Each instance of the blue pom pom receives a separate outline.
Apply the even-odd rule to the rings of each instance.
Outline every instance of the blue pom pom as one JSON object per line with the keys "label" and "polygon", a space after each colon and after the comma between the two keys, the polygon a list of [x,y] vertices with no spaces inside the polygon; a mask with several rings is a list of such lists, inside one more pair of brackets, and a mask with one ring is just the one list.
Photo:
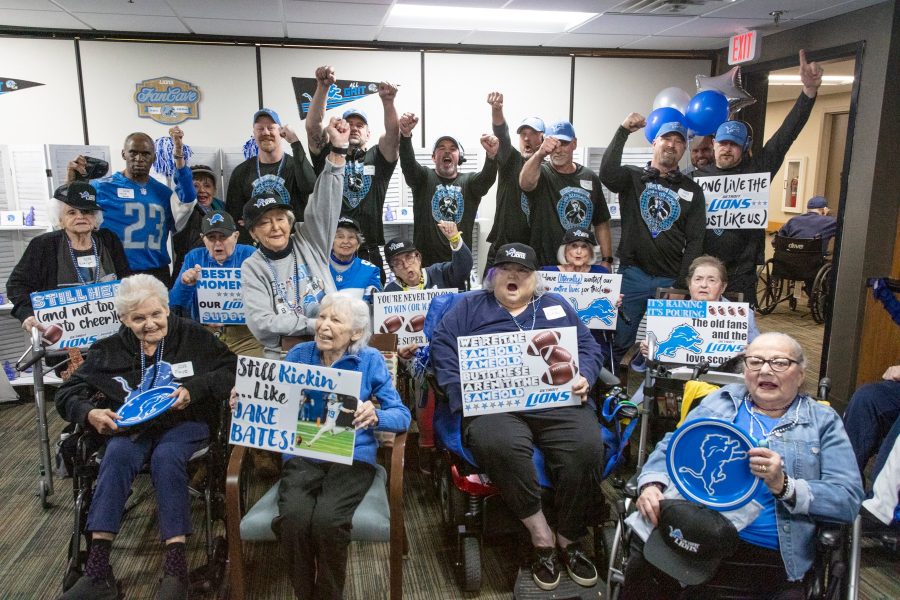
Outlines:
{"label": "blue pom pom", "polygon": [[[158,138],[155,142],[156,159],[153,165],[155,171],[168,177],[173,176],[175,169],[174,144],[171,137],[166,136]],[[188,145],[183,145],[182,149],[186,164],[192,155],[192,151]]]}
{"label": "blue pom pom", "polygon": [[259,152],[258,146],[254,138],[251,137],[243,146],[243,154],[246,160],[247,159],[257,156]]}

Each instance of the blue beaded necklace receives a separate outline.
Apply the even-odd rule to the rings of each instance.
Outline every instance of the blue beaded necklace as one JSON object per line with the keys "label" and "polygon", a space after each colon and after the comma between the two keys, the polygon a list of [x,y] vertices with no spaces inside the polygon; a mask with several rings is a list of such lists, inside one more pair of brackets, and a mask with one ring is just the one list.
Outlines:
{"label": "blue beaded necklace", "polygon": [[298,278],[298,263],[296,254],[292,249],[291,254],[293,258],[293,273],[291,277],[295,293],[295,298],[296,302],[292,303],[287,296],[287,291],[283,283],[279,281],[273,265],[270,259],[264,254],[262,254],[272,276],[272,282],[273,288],[288,308],[296,314],[303,312],[300,294],[300,288]]}
{"label": "blue beaded necklace", "polygon": [[[159,365],[163,355],[165,339],[164,337],[158,345],[155,358],[155,363],[157,366],[154,376],[147,389],[154,389],[159,371]],[[146,359],[144,349],[144,342],[141,340],[140,345],[141,373],[141,379],[138,388],[138,392],[144,392],[144,379],[146,372]]]}
{"label": "blue beaded necklace", "polygon": [[[85,280],[81,273],[79,265],[72,246],[71,241],[67,234],[65,237],[69,253],[74,266],[75,272],[79,282],[83,285],[87,285],[89,282]],[[100,260],[96,242],[93,235],[91,235],[91,247],[95,262],[95,270],[92,282],[97,282],[100,278]]]}

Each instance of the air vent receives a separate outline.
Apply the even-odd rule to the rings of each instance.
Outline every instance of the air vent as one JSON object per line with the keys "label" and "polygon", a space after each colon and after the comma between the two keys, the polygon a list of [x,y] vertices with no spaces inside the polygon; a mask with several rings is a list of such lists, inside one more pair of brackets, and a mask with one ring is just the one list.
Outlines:
{"label": "air vent", "polygon": [[614,10],[606,12],[605,14],[627,14],[650,15],[694,15],[704,13],[721,5],[724,0],[628,0],[622,4],[617,6]]}

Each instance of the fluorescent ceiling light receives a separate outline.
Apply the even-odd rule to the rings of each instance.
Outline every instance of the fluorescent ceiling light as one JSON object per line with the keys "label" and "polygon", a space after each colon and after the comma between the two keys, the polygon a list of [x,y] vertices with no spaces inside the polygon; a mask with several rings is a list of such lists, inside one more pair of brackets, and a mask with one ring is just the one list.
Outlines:
{"label": "fluorescent ceiling light", "polygon": [[486,31],[534,33],[563,33],[594,17],[597,13],[558,11],[502,9],[422,5],[394,4],[385,24],[386,27],[427,29],[473,30]]}
{"label": "fluorescent ceiling light", "polygon": [[[799,75],[785,75],[771,74],[768,79],[769,85],[801,85],[801,80]],[[823,75],[822,80],[822,85],[849,85],[853,83],[854,79],[853,75]]]}

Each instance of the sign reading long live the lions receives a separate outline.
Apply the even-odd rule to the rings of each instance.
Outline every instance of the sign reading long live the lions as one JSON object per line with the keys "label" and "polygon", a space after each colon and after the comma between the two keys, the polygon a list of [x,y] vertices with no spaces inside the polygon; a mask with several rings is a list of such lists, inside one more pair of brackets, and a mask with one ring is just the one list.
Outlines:
{"label": "sign reading long live the lions", "polygon": [[582,322],[590,329],[615,330],[618,312],[616,307],[621,285],[621,275],[615,274],[564,272],[540,271],[539,273],[549,290],[562,296],[574,308]]}
{"label": "sign reading long live the lions", "polygon": [[717,366],[743,351],[747,344],[749,315],[749,304],[741,302],[710,302],[702,301],[649,299],[647,306],[647,336],[656,339],[654,359],[665,363],[698,364],[704,359],[712,366]]}
{"label": "sign reading long live the lions", "polygon": [[243,356],[239,356],[235,386],[237,405],[232,415],[229,436],[229,443],[346,464],[352,464],[355,442],[355,430],[352,424],[361,386],[361,373],[312,365]]}
{"label": "sign reading long live the lions", "polygon": [[582,400],[572,393],[572,381],[579,375],[577,345],[577,330],[574,326],[550,329],[489,334],[461,337],[457,340],[463,411],[464,417],[505,412],[524,411],[579,404]]}
{"label": "sign reading long live the lions", "polygon": [[241,270],[237,268],[201,268],[201,275],[196,284],[200,323],[221,325],[230,324],[245,324],[245,316],[241,291]]}
{"label": "sign reading long live the lions", "polygon": [[458,293],[456,288],[377,293],[373,294],[374,311],[373,322],[374,333],[397,333],[399,347],[414,343],[419,344],[426,344],[427,340],[423,330],[427,311],[433,298],[438,296]]}
{"label": "sign reading long live the lions", "polygon": [[120,324],[114,305],[114,299],[119,285],[118,281],[107,282],[40,292],[35,292],[30,295],[36,319],[44,326],[43,338],[49,349],[87,348],[100,339],[110,336],[118,331]]}
{"label": "sign reading long live the lions", "polygon": [[768,227],[768,207],[770,191],[770,173],[753,173],[702,177],[696,177],[695,180],[703,190],[706,202],[707,229],[758,229]]}
{"label": "sign reading long live the lions", "polygon": [[[325,109],[330,110],[378,92],[378,83],[365,81],[345,81],[339,80],[332,84],[327,92]],[[317,86],[317,80],[314,78],[292,77],[292,82],[301,119],[305,120]]]}

